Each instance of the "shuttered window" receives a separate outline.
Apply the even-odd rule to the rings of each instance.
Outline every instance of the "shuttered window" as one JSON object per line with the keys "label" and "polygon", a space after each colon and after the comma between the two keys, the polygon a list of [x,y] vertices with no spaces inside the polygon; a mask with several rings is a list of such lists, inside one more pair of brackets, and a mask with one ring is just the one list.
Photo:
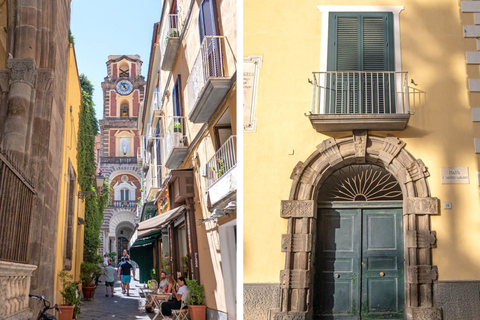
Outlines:
{"label": "shuttered window", "polygon": [[394,71],[393,28],[393,13],[330,13],[329,40],[328,71]]}
{"label": "shuttered window", "polygon": [[386,12],[363,12],[359,13],[349,12],[331,12],[329,18],[329,29],[327,71],[331,71],[326,78],[327,89],[326,102],[326,112],[340,114],[352,113],[361,114],[395,113],[395,86],[394,64],[393,25],[393,14]]}

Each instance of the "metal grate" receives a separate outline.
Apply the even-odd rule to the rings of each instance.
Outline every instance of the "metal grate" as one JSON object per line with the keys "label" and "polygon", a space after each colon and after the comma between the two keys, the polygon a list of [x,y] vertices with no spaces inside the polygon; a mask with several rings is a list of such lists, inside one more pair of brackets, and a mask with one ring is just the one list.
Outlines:
{"label": "metal grate", "polygon": [[32,209],[34,197],[36,193],[33,187],[7,157],[0,153],[0,260],[11,261],[25,263],[27,262],[28,243],[29,238],[30,222],[32,214]]}
{"label": "metal grate", "polygon": [[402,192],[398,183],[392,175],[385,169],[375,165],[352,165],[340,169],[331,174],[322,185],[319,194],[319,201],[369,201],[402,200]]}

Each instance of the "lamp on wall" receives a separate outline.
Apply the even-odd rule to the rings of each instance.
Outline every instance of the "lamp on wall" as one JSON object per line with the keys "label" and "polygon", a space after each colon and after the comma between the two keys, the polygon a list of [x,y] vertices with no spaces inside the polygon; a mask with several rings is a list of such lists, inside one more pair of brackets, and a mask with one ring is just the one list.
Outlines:
{"label": "lamp on wall", "polygon": [[91,195],[93,195],[97,193],[98,192],[100,192],[103,187],[104,183],[106,178],[104,177],[102,173],[100,173],[96,176],[92,176],[92,178],[94,181],[95,186],[97,190],[98,191],[79,191],[78,194],[78,198],[82,200]]}
{"label": "lamp on wall", "polygon": [[221,209],[214,209],[211,215],[206,219],[199,219],[195,221],[199,222],[204,222],[208,221],[215,220],[229,214],[233,213],[236,209],[236,201],[232,201],[228,203],[228,204],[225,208]]}

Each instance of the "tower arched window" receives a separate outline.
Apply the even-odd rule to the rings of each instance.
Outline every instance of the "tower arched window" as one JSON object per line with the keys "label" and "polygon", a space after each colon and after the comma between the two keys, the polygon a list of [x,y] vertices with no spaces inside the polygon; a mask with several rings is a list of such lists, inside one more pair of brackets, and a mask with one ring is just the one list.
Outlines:
{"label": "tower arched window", "polygon": [[129,108],[128,104],[122,104],[120,108],[120,113],[121,117],[129,117]]}
{"label": "tower arched window", "polygon": [[119,77],[129,77],[129,67],[128,63],[123,63],[119,66],[118,71],[119,69]]}

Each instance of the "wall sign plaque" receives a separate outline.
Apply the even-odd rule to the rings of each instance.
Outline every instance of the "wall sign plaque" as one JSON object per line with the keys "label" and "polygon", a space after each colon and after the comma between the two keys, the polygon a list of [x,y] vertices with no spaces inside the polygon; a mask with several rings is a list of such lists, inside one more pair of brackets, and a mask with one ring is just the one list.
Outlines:
{"label": "wall sign plaque", "polygon": [[469,182],[468,167],[441,167],[441,172],[442,184],[469,184]]}

